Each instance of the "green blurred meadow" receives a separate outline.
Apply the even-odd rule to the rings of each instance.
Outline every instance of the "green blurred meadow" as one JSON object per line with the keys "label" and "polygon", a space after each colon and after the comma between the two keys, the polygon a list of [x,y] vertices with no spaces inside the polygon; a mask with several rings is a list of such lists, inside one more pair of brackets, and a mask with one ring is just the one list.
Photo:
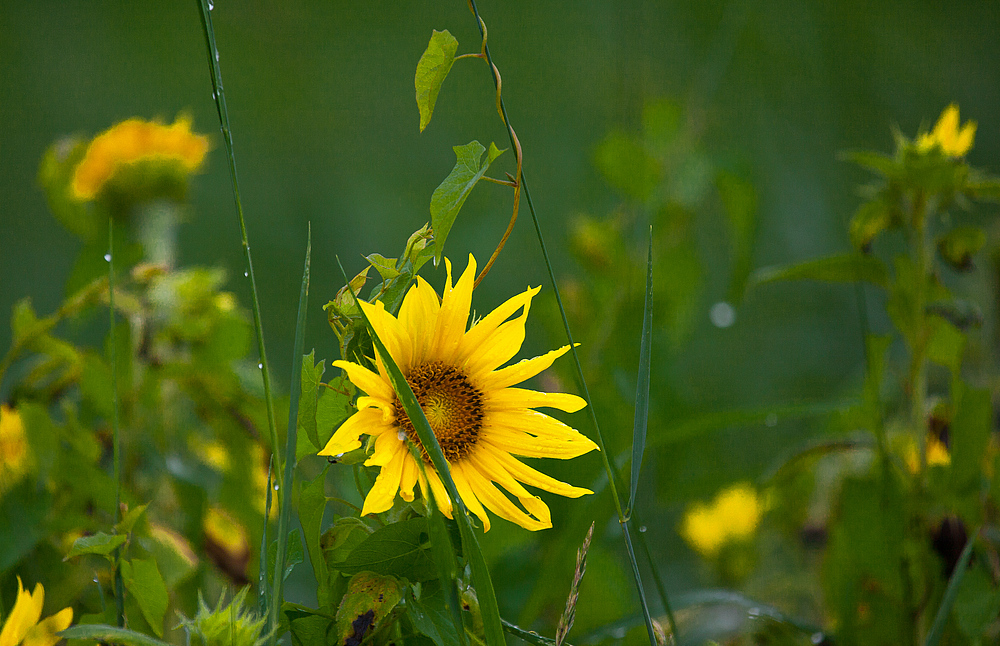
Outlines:
{"label": "green blurred meadow", "polygon": [[[892,150],[894,127],[911,136],[953,102],[979,125],[969,163],[1000,171],[1000,6],[995,2],[480,2],[504,98],[524,151],[524,172],[559,279],[570,294],[570,305],[580,302],[578,339],[611,453],[616,456],[630,447],[643,294],[646,219],[654,221],[656,278],[663,281],[654,322],[650,435],[638,502],[646,534],[669,593],[682,595],[725,582],[677,534],[684,506],[736,481],[760,482],[797,447],[829,432],[831,412],[859,399],[864,370],[863,330],[854,288],[840,284],[793,282],[744,289],[749,270],[848,250],[847,222],[861,201],[856,188],[870,177],[837,156],[846,149]],[[506,133],[494,109],[493,83],[482,61],[458,61],[444,84],[432,122],[419,134],[413,84],[415,66],[433,29],[447,29],[459,40],[459,53],[479,51],[479,35],[465,2],[216,1],[213,16],[261,302],[262,324],[278,391],[287,394],[306,228],[312,226],[311,304],[305,350],[315,349],[317,360],[339,358],[337,341],[321,307],[342,285],[335,257],[352,276],[365,266],[363,255],[398,256],[408,235],[427,221],[430,195],[455,164],[452,147],[474,140],[508,147]],[[128,117],[174,119],[181,112],[191,114],[195,132],[210,133],[212,146],[204,172],[192,180],[178,264],[224,267],[228,285],[244,306],[250,306],[228,170],[195,2],[5,1],[0,5],[0,314],[29,295],[38,313],[53,312],[82,245],[50,215],[36,177],[41,154],[63,135],[93,135]],[[578,635],[639,611],[607,493],[594,501],[549,499],[556,528],[535,535],[502,521],[484,537],[502,615],[530,627],[540,616],[558,616],[572,575],[573,553],[591,520],[599,521],[578,611]],[[617,184],[601,164],[609,142],[656,137],[642,133],[645,106],[662,106],[671,125],[663,172],[649,189],[680,210],[654,211],[629,191],[634,177],[627,166]],[[552,297],[544,264],[526,206],[504,251],[476,295],[475,308],[483,313],[530,284]],[[483,265],[502,234],[512,206],[510,191],[487,183],[478,185],[459,216],[445,250],[460,269],[470,251]],[[815,621],[823,614],[805,602],[816,584],[793,573],[817,555],[765,537],[760,572],[744,588],[772,600],[785,600]],[[996,370],[996,275],[994,258],[984,254],[978,278],[953,281],[984,309],[985,324],[975,342],[974,365],[981,374]],[[582,219],[622,221],[622,253],[610,269],[588,262]],[[532,357],[564,342],[551,299],[536,306],[520,356]],[[739,237],[729,223],[715,180],[721,171],[740,179],[748,201],[745,228]],[[547,473],[590,487],[604,476],[596,454],[547,467]],[[103,318],[60,328],[72,338],[101,343]],[[288,597],[310,603],[309,567],[299,566]],[[871,328],[889,332],[882,301],[868,289]],[[975,209],[996,250],[995,204]],[[573,301],[574,285],[608,287],[594,301]],[[552,373],[565,389],[574,389],[569,361]],[[439,289],[445,274],[429,265],[421,273]],[[10,328],[0,326],[0,349],[10,346]],[[513,172],[513,156],[507,152],[497,167]],[[581,413],[573,425],[590,434]]]}

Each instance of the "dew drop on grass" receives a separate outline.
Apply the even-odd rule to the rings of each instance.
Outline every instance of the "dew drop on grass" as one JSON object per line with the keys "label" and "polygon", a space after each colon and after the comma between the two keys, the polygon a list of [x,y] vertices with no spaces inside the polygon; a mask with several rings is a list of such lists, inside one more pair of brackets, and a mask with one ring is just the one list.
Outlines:
{"label": "dew drop on grass", "polygon": [[645,533],[647,530],[647,526],[643,525],[639,527],[639,532],[641,533]]}
{"label": "dew drop on grass", "polygon": [[248,277],[249,275],[248,271],[245,271],[244,274],[245,277]]}
{"label": "dew drop on grass", "polygon": [[214,2],[213,2],[210,0],[209,0],[208,5],[208,7],[209,11],[215,10],[214,9]]}
{"label": "dew drop on grass", "polygon": [[262,363],[258,363],[258,369],[263,369],[263,365]]}
{"label": "dew drop on grass", "polygon": [[279,491],[279,484],[275,483],[273,486],[274,491]]}
{"label": "dew drop on grass", "polygon": [[110,253],[106,253],[104,256],[105,261],[107,262],[111,262],[112,258],[112,256]]}
{"label": "dew drop on grass", "polygon": [[816,632],[811,635],[810,638],[811,643],[816,644],[821,644],[825,639],[825,635],[821,632]]}
{"label": "dew drop on grass", "polygon": [[711,308],[709,313],[709,317],[712,324],[719,328],[728,328],[734,324],[736,316],[736,312],[732,305],[725,301],[721,301],[714,304]]}

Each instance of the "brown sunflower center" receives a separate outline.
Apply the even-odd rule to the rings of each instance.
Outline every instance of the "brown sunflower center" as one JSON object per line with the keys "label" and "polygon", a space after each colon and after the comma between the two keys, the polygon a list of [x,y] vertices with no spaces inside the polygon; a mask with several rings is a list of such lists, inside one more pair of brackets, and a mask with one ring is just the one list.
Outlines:
{"label": "brown sunflower center", "polygon": [[[465,457],[477,441],[483,426],[483,397],[481,392],[472,384],[461,370],[441,362],[430,362],[412,368],[407,379],[448,461],[453,462]],[[429,458],[397,396],[394,402],[395,420],[405,435],[420,448],[425,462],[430,463]]]}

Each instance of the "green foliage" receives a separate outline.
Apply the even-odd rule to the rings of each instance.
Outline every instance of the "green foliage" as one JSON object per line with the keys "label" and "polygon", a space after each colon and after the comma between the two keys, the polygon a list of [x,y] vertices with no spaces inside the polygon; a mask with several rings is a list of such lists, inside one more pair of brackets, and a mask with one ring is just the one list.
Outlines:
{"label": "green foliage", "polygon": [[215,609],[210,609],[199,593],[197,614],[192,618],[181,617],[181,624],[188,635],[189,643],[193,646],[259,646],[266,641],[266,635],[260,634],[265,622],[264,618],[259,618],[250,610],[246,608],[246,598],[250,588],[244,587],[226,604],[221,597]]}
{"label": "green foliage", "polygon": [[454,62],[458,43],[448,30],[439,31],[433,30],[431,38],[425,51],[418,62],[416,69],[415,78],[416,99],[420,115],[420,131],[422,132],[430,122],[439,91]]}
{"label": "green foliage", "polygon": [[443,253],[445,241],[458,214],[475,185],[482,179],[492,163],[504,152],[491,142],[488,152],[478,141],[473,141],[468,144],[454,147],[457,160],[455,167],[435,190],[430,201],[431,224],[435,237],[434,257],[436,264],[440,263]]}

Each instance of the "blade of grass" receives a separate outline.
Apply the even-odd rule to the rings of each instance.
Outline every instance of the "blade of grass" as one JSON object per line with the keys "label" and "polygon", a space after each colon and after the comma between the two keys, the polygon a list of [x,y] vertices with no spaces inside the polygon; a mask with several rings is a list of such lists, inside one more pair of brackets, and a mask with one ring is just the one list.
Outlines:
{"label": "blade of grass", "polygon": [[242,243],[247,269],[244,275],[248,278],[250,283],[253,320],[258,349],[268,421],[271,450],[276,457],[275,464],[276,468],[280,473],[282,464],[280,456],[274,409],[271,391],[270,375],[261,321],[260,306],[253,264],[241,200],[232,138],[222,79],[218,50],[216,44],[209,0],[196,0],[199,6],[203,32],[205,36],[214,97],[221,129],[226,149]]}
{"label": "blade of grass", "polygon": [[503,646],[505,642],[495,593],[487,565],[470,523],[467,510],[455,486],[447,461],[433,432],[409,384],[375,331],[360,304],[338,257],[337,261],[346,285],[369,332],[376,350],[383,361],[391,383],[420,440],[453,503],[453,516],[459,527],[462,539],[463,551],[469,563],[481,610],[487,646]]}
{"label": "blade of grass", "polygon": [[311,249],[311,223],[307,235],[307,242],[294,337],[293,361],[290,389],[289,416],[286,438],[285,460],[281,486],[281,500],[279,508],[277,540],[268,623],[264,626],[266,631],[270,630],[270,642],[272,646],[277,643],[278,614],[283,600],[283,585],[285,574],[286,543],[291,512],[291,497],[296,459],[297,425],[302,376],[302,366],[304,351],[304,340],[310,277]]}
{"label": "blade of grass", "polygon": [[626,548],[627,548],[635,585],[640,597],[641,607],[649,639],[651,646],[657,646],[657,642],[655,630],[652,623],[652,619],[644,592],[642,582],[629,531],[629,527],[630,521],[626,521],[621,524],[625,538]]}
{"label": "blade of grass", "polygon": [[270,597],[268,593],[267,578],[268,521],[270,513],[272,494],[273,455],[268,465],[267,486],[265,494],[265,504],[258,570],[258,616],[267,617],[270,606]]}
{"label": "blade of grass", "polygon": [[[540,635],[532,631],[528,631],[521,627],[506,620],[501,619],[504,631],[534,646],[557,646],[556,640]],[[561,646],[571,646],[569,643],[564,641]]]}
{"label": "blade of grass", "polygon": [[977,529],[968,539],[949,581],[943,598],[925,642],[925,646],[937,646],[941,639],[949,616],[956,599],[959,587],[967,568],[979,530]]}
{"label": "blade of grass", "polygon": [[[634,551],[628,531],[625,525],[627,521],[621,505],[621,499],[618,493],[619,473],[609,458],[606,443],[597,420],[592,401],[561,297],[530,193],[522,170],[515,179],[524,195],[553,289],[565,332],[570,346],[580,388],[584,397],[601,452],[602,460],[607,473],[609,486],[628,551],[631,556],[636,577],[636,587],[642,598],[642,605],[648,620],[647,604],[635,564]],[[489,66],[495,87],[499,90],[500,82],[489,48],[483,21],[478,11],[475,0],[469,0],[469,5],[476,19],[483,41],[482,50]],[[498,96],[497,103],[502,118],[505,123],[512,148],[518,148],[515,134],[508,117],[502,96]],[[653,631],[651,621],[647,621],[651,646],[656,646],[655,635]]]}
{"label": "blade of grass", "polygon": [[669,623],[670,630],[672,635],[676,635],[676,621],[664,584],[651,554],[648,543],[645,539],[645,528],[637,514],[633,514],[633,518],[639,526],[638,541],[643,550],[658,593]]}
{"label": "blade of grass", "polygon": [[[114,291],[115,287],[114,276],[114,247],[113,240],[114,218],[109,218],[108,234],[109,238],[108,254],[104,257],[108,263],[110,347],[112,405],[113,453],[113,467],[115,486],[115,507],[113,514],[116,527],[121,520],[122,463],[120,429],[118,410],[117,361],[117,353]],[[121,568],[122,549],[120,545],[114,552],[115,571],[114,576],[114,588],[116,604],[116,622],[119,627],[124,627],[124,586]]]}
{"label": "blade of grass", "polygon": [[643,321],[640,342],[640,352],[636,393],[632,449],[630,497],[627,507],[627,514],[629,518],[634,508],[646,438],[648,417],[651,351],[652,295],[652,227],[650,227],[647,266],[647,274]]}

